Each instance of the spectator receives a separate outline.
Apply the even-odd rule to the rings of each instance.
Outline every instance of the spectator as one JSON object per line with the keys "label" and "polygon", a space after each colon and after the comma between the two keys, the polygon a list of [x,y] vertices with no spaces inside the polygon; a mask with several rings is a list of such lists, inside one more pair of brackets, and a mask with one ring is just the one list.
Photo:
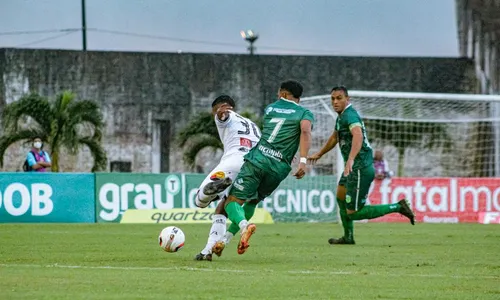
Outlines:
{"label": "spectator", "polygon": [[51,166],[51,160],[49,154],[45,151],[43,151],[43,146],[42,139],[38,137],[33,139],[32,149],[27,155],[26,162],[28,166],[26,171],[37,172],[46,172]]}
{"label": "spectator", "polygon": [[383,154],[381,150],[376,150],[374,156],[374,157],[375,179],[380,180],[387,179],[385,178],[390,178],[393,174],[393,173],[389,168],[388,161],[383,158]]}

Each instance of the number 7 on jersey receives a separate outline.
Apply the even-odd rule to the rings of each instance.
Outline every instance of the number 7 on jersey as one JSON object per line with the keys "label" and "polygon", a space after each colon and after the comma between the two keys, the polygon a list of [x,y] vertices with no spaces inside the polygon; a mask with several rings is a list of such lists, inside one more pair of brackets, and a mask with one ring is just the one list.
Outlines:
{"label": "number 7 on jersey", "polygon": [[272,123],[276,123],[275,127],[272,132],[270,136],[267,141],[270,143],[272,143],[278,134],[280,129],[284,123],[286,119],[284,118],[273,118],[268,122]]}

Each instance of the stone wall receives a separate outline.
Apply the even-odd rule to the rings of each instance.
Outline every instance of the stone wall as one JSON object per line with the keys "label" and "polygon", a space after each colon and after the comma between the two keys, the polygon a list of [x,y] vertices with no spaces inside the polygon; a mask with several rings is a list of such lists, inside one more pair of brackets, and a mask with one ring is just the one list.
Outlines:
{"label": "stone wall", "polygon": [[[304,96],[309,96],[328,93],[333,85],[342,84],[357,90],[370,90],[461,93],[474,91],[476,84],[472,62],[467,59],[454,58],[380,57],[355,57],[242,55],[112,52],[92,52],[44,50],[0,49],[0,108],[17,99],[24,93],[34,91],[46,96],[52,96],[64,89],[71,89],[81,98],[97,100],[101,105],[106,121],[104,144],[108,153],[109,161],[131,161],[133,172],[146,172],[159,171],[158,158],[160,152],[158,139],[160,135],[170,140],[168,160],[162,171],[178,172],[187,170],[182,161],[182,153],[172,141],[175,135],[197,111],[208,108],[211,102],[218,94],[225,93],[232,95],[237,101],[238,107],[258,113],[269,103],[273,101],[280,81],[291,78],[301,81],[305,87]],[[61,166],[63,171],[89,171],[92,161],[90,154],[85,149],[76,157],[66,157],[62,159]],[[12,145],[6,154],[5,172],[20,169],[27,151],[26,145]],[[168,121],[169,132],[156,130],[158,121]]]}

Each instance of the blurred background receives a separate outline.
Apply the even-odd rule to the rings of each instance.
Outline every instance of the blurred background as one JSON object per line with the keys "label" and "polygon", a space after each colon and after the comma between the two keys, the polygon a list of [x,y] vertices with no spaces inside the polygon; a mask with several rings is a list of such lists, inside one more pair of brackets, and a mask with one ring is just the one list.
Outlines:
{"label": "blurred background", "polygon": [[[499,65],[500,1],[474,0],[408,0],[310,1],[288,0],[222,1],[166,0],[131,1],[108,0],[1,0],[0,5],[0,110],[31,92],[52,100],[68,89],[75,99],[89,99],[97,103],[104,120],[96,138],[101,153],[88,143],[81,143],[77,150],[70,141],[61,147],[60,171],[88,171],[95,167],[95,155],[100,155],[100,170],[131,172],[208,172],[218,161],[222,152],[218,144],[204,142],[202,130],[199,137],[179,144],[179,137],[192,121],[202,119],[214,97],[226,92],[236,99],[239,109],[258,119],[264,107],[274,100],[279,82],[293,77],[305,85],[304,98],[327,94],[332,86],[342,84],[355,91],[450,94],[499,94]],[[415,94],[384,97],[371,93],[365,99],[353,97],[366,120],[372,142],[384,155],[398,176],[499,176],[500,130],[498,102],[495,98],[470,98],[463,103],[452,97],[437,102]],[[22,135],[0,143],[4,171],[20,171],[28,147]],[[368,101],[387,107],[391,105],[406,112],[392,119],[386,118],[396,110],[381,112],[362,111]],[[315,150],[327,139],[335,115],[330,115],[320,122],[326,128],[315,135]],[[332,161],[313,170],[312,174],[330,174],[337,168],[333,156]],[[325,107],[318,102],[305,102],[320,119]],[[458,119],[461,123],[443,127],[443,123]],[[93,131],[77,125],[77,131],[89,134]],[[46,132],[49,150],[54,133]],[[399,105],[394,99],[401,96],[409,101]],[[30,128],[30,118],[20,122]],[[431,116],[429,111],[449,112]],[[422,119],[422,106],[429,110]],[[387,131],[396,132],[390,136],[380,134]],[[416,162],[414,157],[427,157]]]}
{"label": "blurred background", "polygon": [[[356,55],[369,56],[411,56],[458,57],[457,7],[454,0],[433,1],[429,0],[410,0],[406,1],[388,0],[331,1],[327,0],[310,1],[290,0],[221,1],[171,0],[124,1],[116,0],[2,0],[0,14],[2,35],[0,47],[10,47],[82,50],[82,4],[85,9],[87,36],[87,50],[161,52],[226,53],[246,53],[246,47],[239,34],[240,30],[253,30],[259,33],[259,39],[256,45],[258,54]],[[14,32],[8,36],[4,32]]]}

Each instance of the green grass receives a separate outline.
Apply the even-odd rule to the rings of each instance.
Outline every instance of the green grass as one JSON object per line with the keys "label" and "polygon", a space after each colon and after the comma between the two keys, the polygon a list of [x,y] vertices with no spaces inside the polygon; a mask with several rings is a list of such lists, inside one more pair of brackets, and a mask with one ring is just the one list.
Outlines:
{"label": "green grass", "polygon": [[205,243],[209,225],[180,225],[187,237],[186,246],[178,253],[164,253],[157,244],[157,236],[163,225],[94,224],[90,225],[6,224],[0,226],[0,299],[315,299],[500,299],[500,226],[472,224],[416,224],[418,225],[369,223],[356,225],[356,246],[329,246],[326,240],[341,230],[338,224],[291,224],[259,225],[248,252],[241,256],[236,254],[236,241],[231,243],[220,258],[215,257],[213,262],[192,260]]}

